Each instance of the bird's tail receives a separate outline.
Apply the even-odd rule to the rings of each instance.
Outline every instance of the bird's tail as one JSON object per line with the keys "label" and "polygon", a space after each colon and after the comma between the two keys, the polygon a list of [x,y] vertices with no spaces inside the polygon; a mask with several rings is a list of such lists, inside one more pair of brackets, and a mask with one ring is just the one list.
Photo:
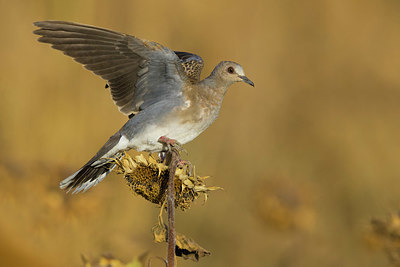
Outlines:
{"label": "bird's tail", "polygon": [[74,189],[73,193],[85,192],[90,188],[96,185],[100,182],[115,168],[116,164],[114,159],[121,157],[122,153],[121,153],[118,145],[121,138],[120,132],[118,132],[110,138],[107,142],[92,159],[91,159],[81,168],[76,172],[67,178],[60,182],[60,188],[69,191]]}

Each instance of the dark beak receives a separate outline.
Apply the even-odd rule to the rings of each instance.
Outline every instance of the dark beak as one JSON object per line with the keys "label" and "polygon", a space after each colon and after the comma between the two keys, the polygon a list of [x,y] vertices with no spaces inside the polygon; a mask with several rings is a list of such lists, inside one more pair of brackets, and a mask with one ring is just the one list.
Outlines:
{"label": "dark beak", "polygon": [[253,82],[251,80],[245,76],[239,76],[243,81],[244,82],[254,87],[255,86]]}

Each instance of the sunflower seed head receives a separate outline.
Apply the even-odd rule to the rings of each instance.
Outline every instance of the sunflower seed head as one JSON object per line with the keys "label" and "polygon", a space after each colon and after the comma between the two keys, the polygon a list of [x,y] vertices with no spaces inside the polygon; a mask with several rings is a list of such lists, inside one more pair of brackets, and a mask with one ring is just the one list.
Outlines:
{"label": "sunflower seed head", "polygon": [[[124,174],[125,179],[129,187],[138,195],[153,203],[161,205],[164,201],[166,197],[167,186],[169,174],[168,167],[151,156],[151,154],[147,159],[142,154],[133,158],[127,154],[116,161],[118,167],[116,172]],[[175,175],[175,206],[183,210],[189,209],[191,205],[200,195],[204,195],[207,200],[207,193],[210,191],[221,189],[220,187],[206,187],[204,180],[209,177],[201,177],[193,175],[190,175],[189,168],[177,168]]]}

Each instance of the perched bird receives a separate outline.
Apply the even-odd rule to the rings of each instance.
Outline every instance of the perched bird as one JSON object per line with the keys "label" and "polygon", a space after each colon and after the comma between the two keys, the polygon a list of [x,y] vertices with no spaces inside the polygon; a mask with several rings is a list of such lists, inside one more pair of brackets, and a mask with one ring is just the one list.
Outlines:
{"label": "perched bird", "polygon": [[173,51],[163,45],[145,40],[129,35],[97,27],[61,21],[40,21],[33,24],[40,28],[33,32],[39,36],[38,41],[50,44],[54,48],[62,51],[89,70],[100,76],[107,81],[106,88],[110,88],[112,99],[122,113],[129,116],[127,123],[102,146],[95,156],[90,159],[83,167],[60,183],[60,188],[69,190],[74,189],[74,193],[85,191],[91,187],[97,185],[115,166],[115,158],[120,157],[123,152],[130,149],[138,151],[159,152],[165,150],[165,146],[158,141],[160,137],[166,137],[184,144],[194,139],[214,122],[219,113],[223,98],[229,86],[236,82],[244,82],[254,87],[253,82],[245,76],[243,69],[239,64],[231,61],[221,61],[207,78],[200,80],[200,74],[204,64],[202,58],[192,53]]}

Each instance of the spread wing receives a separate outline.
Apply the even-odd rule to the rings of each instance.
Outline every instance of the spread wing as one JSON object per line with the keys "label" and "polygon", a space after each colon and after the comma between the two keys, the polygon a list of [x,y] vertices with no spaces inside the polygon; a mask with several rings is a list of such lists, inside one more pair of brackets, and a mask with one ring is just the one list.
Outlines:
{"label": "spread wing", "polygon": [[195,54],[184,52],[174,51],[177,56],[178,56],[180,60],[186,75],[192,83],[195,83],[200,81],[200,75],[204,65],[204,62],[201,57]]}
{"label": "spread wing", "polygon": [[84,65],[84,67],[105,79],[109,86],[113,100],[121,112],[127,115],[137,113],[151,105],[167,98],[177,99],[181,97],[184,84],[189,80],[181,61],[173,51],[157,43],[144,40],[125,34],[92,26],[60,21],[41,21],[33,24],[40,28],[33,32],[40,36],[38,41],[51,44],[53,48],[60,50],[78,62]]}

